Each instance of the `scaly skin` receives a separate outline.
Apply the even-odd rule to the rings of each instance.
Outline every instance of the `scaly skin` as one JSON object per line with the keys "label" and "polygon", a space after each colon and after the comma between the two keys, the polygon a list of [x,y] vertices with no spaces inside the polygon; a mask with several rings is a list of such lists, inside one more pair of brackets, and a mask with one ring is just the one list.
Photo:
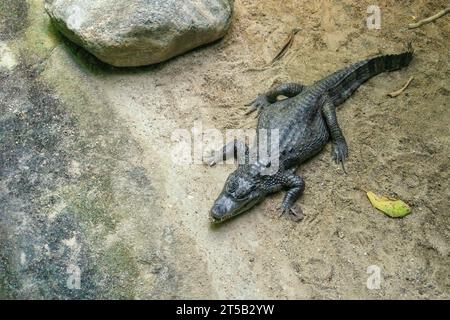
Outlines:
{"label": "scaly skin", "polygon": [[[301,215],[294,208],[294,203],[300,196],[305,188],[305,184],[302,178],[294,174],[297,167],[302,163],[320,152],[329,141],[333,142],[332,157],[336,163],[341,163],[343,168],[348,154],[347,144],[338,123],[336,115],[336,107],[344,102],[359,86],[372,77],[382,72],[400,69],[407,66],[413,58],[413,51],[410,44],[406,52],[396,55],[386,55],[362,61],[342,70],[336,72],[310,86],[306,86],[296,83],[289,83],[283,84],[258,97],[251,105],[252,110],[260,110],[258,129],[267,129],[269,138],[271,130],[277,129],[279,134],[279,166],[275,173],[268,175],[263,172],[269,165],[267,159],[257,159],[241,164],[228,178],[222,191],[211,210],[210,216],[213,223],[221,222],[248,210],[261,201],[269,194],[285,189],[287,191],[282,206],[282,213],[287,214],[296,220],[301,220]],[[249,148],[241,142],[237,141],[233,145],[225,146],[218,158],[237,154],[238,149],[245,150],[248,156]],[[286,99],[278,101],[278,96],[286,96]],[[213,159],[209,163],[213,163],[219,159]],[[253,148],[258,148],[257,142]]]}

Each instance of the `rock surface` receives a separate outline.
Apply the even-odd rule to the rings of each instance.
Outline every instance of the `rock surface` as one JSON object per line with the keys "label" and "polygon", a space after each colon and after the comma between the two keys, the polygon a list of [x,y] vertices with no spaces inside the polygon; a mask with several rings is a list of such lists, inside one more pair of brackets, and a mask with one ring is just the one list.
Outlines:
{"label": "rock surface", "polygon": [[103,61],[112,65],[120,67],[148,65],[161,62],[183,53],[198,46],[212,42],[224,36],[230,24],[233,8],[233,0],[127,0],[46,0],[46,10],[59,30],[72,41],[83,47]]}

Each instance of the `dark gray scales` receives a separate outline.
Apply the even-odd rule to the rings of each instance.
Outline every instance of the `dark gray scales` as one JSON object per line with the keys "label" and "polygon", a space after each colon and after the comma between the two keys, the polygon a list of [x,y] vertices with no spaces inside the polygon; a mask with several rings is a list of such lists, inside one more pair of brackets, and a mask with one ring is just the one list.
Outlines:
{"label": "dark gray scales", "polygon": [[[300,196],[305,188],[305,184],[302,178],[294,174],[297,167],[302,163],[320,152],[331,139],[332,145],[332,159],[343,166],[348,155],[348,147],[337,120],[336,108],[352,95],[355,90],[366,81],[382,72],[398,70],[409,65],[413,55],[413,50],[409,44],[407,52],[393,55],[385,55],[362,61],[351,66],[338,71],[323,79],[309,86],[296,83],[286,83],[272,89],[268,92],[257,97],[250,105],[252,111],[256,110],[260,111],[257,129],[278,130],[279,136],[279,168],[274,174],[268,175],[261,173],[268,164],[257,159],[248,163],[242,164],[229,176],[222,191],[211,210],[211,218],[213,222],[220,222],[244,212],[263,200],[267,195],[285,189],[286,193],[282,206],[282,212],[294,218],[300,219],[300,215],[294,208],[294,203]],[[235,155],[238,148],[249,151],[248,147],[241,142],[237,142],[232,146],[224,146],[223,153],[219,154],[219,158]],[[281,96],[288,97],[282,101],[277,99]]]}

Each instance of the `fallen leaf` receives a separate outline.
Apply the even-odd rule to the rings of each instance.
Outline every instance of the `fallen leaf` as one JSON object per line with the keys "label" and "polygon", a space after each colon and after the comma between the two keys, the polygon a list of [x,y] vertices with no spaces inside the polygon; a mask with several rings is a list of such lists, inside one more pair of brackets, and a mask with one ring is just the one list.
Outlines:
{"label": "fallen leaf", "polygon": [[367,196],[371,202],[372,206],[383,212],[387,215],[393,218],[400,218],[405,216],[411,213],[411,209],[406,203],[401,200],[391,198],[383,196],[381,198],[372,192],[368,191]]}

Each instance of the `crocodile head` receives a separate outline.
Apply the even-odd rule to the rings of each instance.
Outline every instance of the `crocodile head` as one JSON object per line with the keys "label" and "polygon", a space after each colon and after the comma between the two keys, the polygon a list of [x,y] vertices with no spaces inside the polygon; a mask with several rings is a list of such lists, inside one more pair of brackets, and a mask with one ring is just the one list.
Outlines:
{"label": "crocodile head", "polygon": [[247,170],[238,169],[232,173],[229,176],[222,191],[216,200],[210,212],[210,219],[212,223],[219,223],[231,218],[248,210],[257,204],[265,197],[266,193],[262,187],[261,181],[262,177],[258,174],[252,173]]}

